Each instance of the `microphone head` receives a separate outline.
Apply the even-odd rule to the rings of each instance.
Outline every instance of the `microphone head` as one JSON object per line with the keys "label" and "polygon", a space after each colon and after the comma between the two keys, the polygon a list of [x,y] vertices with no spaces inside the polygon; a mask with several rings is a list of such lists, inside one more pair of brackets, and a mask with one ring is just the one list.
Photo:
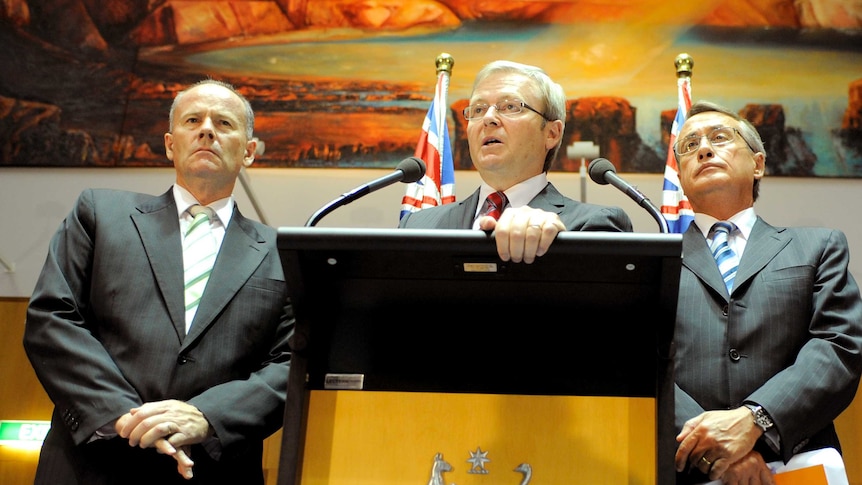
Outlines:
{"label": "microphone head", "polygon": [[608,160],[604,158],[597,158],[589,163],[589,174],[591,179],[598,184],[605,185],[609,183],[604,176],[607,171],[616,172],[614,165]]}
{"label": "microphone head", "polygon": [[403,176],[400,182],[407,183],[412,183],[418,181],[425,175],[426,169],[426,165],[424,161],[417,157],[410,157],[403,160],[397,165],[396,170],[403,172]]}

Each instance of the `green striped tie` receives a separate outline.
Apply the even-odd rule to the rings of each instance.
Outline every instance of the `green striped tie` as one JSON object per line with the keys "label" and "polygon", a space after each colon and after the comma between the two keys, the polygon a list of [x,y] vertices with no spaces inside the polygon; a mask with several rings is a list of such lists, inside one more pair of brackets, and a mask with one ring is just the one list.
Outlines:
{"label": "green striped tie", "polygon": [[211,229],[210,220],[211,208],[199,205],[194,205],[188,209],[194,218],[185,235],[183,242],[184,275],[185,287],[185,325],[187,333],[190,328],[205,288],[217,254],[216,241]]}

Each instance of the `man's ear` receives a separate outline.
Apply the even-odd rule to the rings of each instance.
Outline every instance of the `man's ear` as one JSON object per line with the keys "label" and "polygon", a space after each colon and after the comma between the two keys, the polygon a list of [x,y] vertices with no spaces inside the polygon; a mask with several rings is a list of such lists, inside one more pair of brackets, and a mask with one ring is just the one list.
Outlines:
{"label": "man's ear", "polygon": [[244,158],[243,159],[243,166],[247,168],[251,166],[254,161],[258,145],[258,139],[255,137],[248,141],[247,144]]}
{"label": "man's ear", "polygon": [[548,136],[546,140],[546,149],[551,150],[559,144],[561,139],[563,135],[563,122],[560,120],[556,120],[548,123],[549,127]]}
{"label": "man's ear", "polygon": [[763,177],[765,172],[765,154],[762,152],[758,152],[753,156],[755,166],[754,169],[754,178],[759,179]]}
{"label": "man's ear", "polygon": [[169,160],[173,161],[173,148],[172,150],[173,142],[172,133],[169,132],[164,134],[164,141],[166,156]]}

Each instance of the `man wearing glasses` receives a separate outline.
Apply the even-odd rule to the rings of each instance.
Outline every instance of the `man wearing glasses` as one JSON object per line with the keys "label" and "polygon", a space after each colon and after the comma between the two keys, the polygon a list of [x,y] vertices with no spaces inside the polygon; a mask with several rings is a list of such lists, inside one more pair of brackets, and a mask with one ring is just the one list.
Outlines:
{"label": "man wearing glasses", "polygon": [[488,64],[477,74],[468,106],[464,110],[463,114],[468,121],[467,134],[471,159],[482,180],[481,186],[469,197],[459,202],[425,209],[404,215],[398,227],[404,228],[477,229],[494,232],[499,257],[505,261],[531,263],[546,252],[558,233],[565,230],[632,232],[631,220],[622,209],[578,202],[564,196],[548,181],[547,174],[562,143],[566,116],[565,95],[561,86],[555,82],[540,68],[508,61],[498,60]]}
{"label": "man wearing glasses", "polygon": [[683,258],[675,333],[675,424],[679,431],[676,456],[677,484],[700,483],[720,479],[726,484],[775,484],[768,462],[786,463],[794,454],[827,448],[842,450],[832,421],[853,401],[862,373],[862,302],[856,282],[848,270],[849,255],[846,237],[840,230],[813,227],[793,228],[773,227],[755,214],[754,206],[765,169],[766,153],[760,136],[750,122],[723,107],[701,101],[691,107],[674,146],[682,187],[694,210],[695,218],[683,237]]}

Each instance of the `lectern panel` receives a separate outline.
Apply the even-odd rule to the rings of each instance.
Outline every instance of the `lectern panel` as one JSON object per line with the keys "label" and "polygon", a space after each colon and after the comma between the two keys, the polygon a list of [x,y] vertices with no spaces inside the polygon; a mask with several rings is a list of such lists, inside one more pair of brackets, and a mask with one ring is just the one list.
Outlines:
{"label": "lectern panel", "polygon": [[[289,228],[279,228],[279,249],[297,316],[295,356],[288,399],[301,400],[310,390],[345,390],[530,395],[656,397],[658,421],[672,425],[671,346],[681,263],[681,235],[583,232],[561,232],[548,253],[531,264],[500,262],[493,238],[480,231],[456,230]],[[305,412],[301,404],[294,401],[288,412]],[[659,432],[659,441],[668,440],[667,432]],[[660,405],[670,395],[671,407]]]}

